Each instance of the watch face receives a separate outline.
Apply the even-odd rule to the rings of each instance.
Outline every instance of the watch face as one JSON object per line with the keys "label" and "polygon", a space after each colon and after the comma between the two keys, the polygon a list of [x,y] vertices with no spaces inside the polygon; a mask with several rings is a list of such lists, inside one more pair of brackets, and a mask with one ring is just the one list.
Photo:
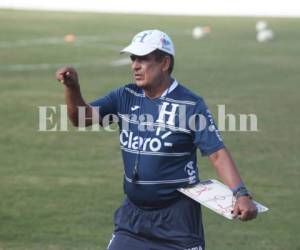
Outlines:
{"label": "watch face", "polygon": [[237,198],[241,197],[242,196],[247,196],[252,199],[252,195],[251,194],[247,189],[246,187],[240,187],[233,195]]}
{"label": "watch face", "polygon": [[234,196],[237,198],[244,196],[246,196],[250,198],[251,200],[252,198],[252,196],[250,192],[246,190],[247,191],[239,192]]}

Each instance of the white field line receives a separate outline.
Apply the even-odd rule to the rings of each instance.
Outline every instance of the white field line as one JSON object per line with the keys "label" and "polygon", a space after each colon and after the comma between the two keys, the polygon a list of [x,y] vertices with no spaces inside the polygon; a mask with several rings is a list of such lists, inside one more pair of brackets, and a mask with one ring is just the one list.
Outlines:
{"label": "white field line", "polygon": [[[42,70],[57,69],[65,65],[71,65],[74,67],[79,68],[83,66],[84,64],[79,63],[65,64],[60,64],[56,63],[52,64],[42,63],[44,64],[12,64],[0,65],[0,71],[11,72],[33,71]],[[89,66],[87,63],[86,66]]]}
{"label": "white field line", "polygon": [[122,48],[109,42],[109,39],[105,39],[100,37],[94,36],[77,36],[73,42],[68,42],[64,41],[64,37],[49,37],[43,38],[22,40],[10,41],[0,41],[0,49],[5,49],[23,47],[28,47],[48,45],[64,45],[73,44],[76,46],[81,46],[98,45],[96,46],[108,48],[114,50],[119,50]]}
{"label": "white field line", "polygon": [[[85,46],[89,47],[93,46],[101,48],[106,48],[114,50],[119,51],[129,43],[131,39],[127,41],[121,46],[116,45],[112,40],[117,41],[125,38],[118,36],[111,37],[109,36],[75,36],[75,40],[71,42],[66,42],[63,36],[59,37],[45,37],[33,39],[24,39],[13,41],[0,41],[0,49],[6,49],[22,47],[30,47],[48,45],[70,45],[72,44],[76,46]],[[168,34],[172,36],[192,36],[192,26],[190,29],[180,30],[181,31],[175,30],[168,30]],[[134,33],[128,35],[134,36],[136,34]]]}
{"label": "white field line", "polygon": [[109,66],[116,67],[128,65],[131,63],[130,59],[126,58],[121,58],[123,59],[118,59],[113,61],[109,63],[106,61],[101,62],[97,61],[98,62],[78,63],[57,63],[49,64],[51,63],[31,64],[0,64],[0,72],[15,72],[34,71],[49,70],[53,70],[57,69],[66,65],[71,65],[72,67],[79,68],[85,68],[87,67],[92,68],[96,68],[100,66]]}
{"label": "white field line", "polygon": [[123,58],[113,61],[112,61],[110,65],[113,66],[122,66],[131,64],[131,61],[129,57],[127,58]]}
{"label": "white field line", "polygon": [[[101,61],[84,63],[53,63],[25,64],[0,64],[0,71],[5,72],[15,72],[30,71],[56,69],[65,65],[71,65],[77,68],[88,67],[95,67],[108,65],[113,66],[120,66],[127,65],[131,62],[126,57],[121,59],[115,60],[110,63],[106,60],[102,62]],[[48,38],[30,39],[26,40],[8,41],[0,41],[0,49],[11,49],[16,48],[31,47],[49,45],[66,45],[71,44],[64,41],[63,37],[46,37]],[[104,49],[110,49],[114,51],[120,51],[122,47],[113,44],[108,42],[108,38],[99,37],[95,36],[78,36],[72,43],[76,46],[82,46],[99,48]],[[99,52],[99,57],[101,56]]]}

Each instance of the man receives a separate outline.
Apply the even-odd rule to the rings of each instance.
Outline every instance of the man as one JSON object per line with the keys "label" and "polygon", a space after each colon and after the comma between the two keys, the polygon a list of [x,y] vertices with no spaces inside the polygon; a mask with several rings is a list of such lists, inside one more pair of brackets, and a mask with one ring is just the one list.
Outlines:
{"label": "man", "polygon": [[[190,186],[199,182],[196,154],[196,148],[200,149],[202,155],[207,155],[223,182],[232,189],[237,199],[232,215],[243,221],[255,218],[257,214],[256,208],[251,199],[250,194],[244,185],[232,159],[224,145],[210,113],[202,98],[196,95],[176,81],[171,75],[173,69],[175,52],[174,46],[169,36],[158,30],[148,30],[138,33],[132,40],[131,44],[121,51],[130,54],[134,83],[119,88],[113,91],[106,96],[89,104],[85,102],[81,95],[77,74],[74,68],[63,68],[58,70],[56,74],[57,79],[65,85],[65,98],[68,108],[68,115],[74,125],[78,126],[78,106],[84,106],[86,111],[85,122],[86,126],[92,125],[92,115],[98,115],[101,125],[107,115],[114,115],[119,117],[120,141],[124,165],[124,191],[126,195],[123,203],[115,214],[115,230],[108,247],[109,250],[181,250],[188,249],[199,250],[205,247],[200,205],[177,191],[178,188]],[[146,115],[152,119],[141,119]]]}

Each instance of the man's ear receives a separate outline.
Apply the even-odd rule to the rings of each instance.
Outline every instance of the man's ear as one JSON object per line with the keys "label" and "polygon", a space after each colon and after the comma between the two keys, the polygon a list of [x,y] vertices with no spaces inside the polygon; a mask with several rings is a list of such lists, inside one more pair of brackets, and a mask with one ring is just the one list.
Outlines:
{"label": "man's ear", "polygon": [[162,69],[164,72],[169,70],[170,64],[171,64],[171,60],[170,56],[165,56],[162,61]]}

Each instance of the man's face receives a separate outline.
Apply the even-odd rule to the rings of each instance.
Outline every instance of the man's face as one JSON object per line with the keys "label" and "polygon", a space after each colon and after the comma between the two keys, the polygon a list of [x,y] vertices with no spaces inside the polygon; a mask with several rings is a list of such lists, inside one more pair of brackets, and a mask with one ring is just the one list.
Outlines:
{"label": "man's face", "polygon": [[140,56],[132,55],[130,56],[132,63],[131,67],[132,69],[133,74],[133,78],[138,87],[144,88],[146,89],[156,85],[156,84],[160,84],[160,82],[163,76],[164,72],[163,65],[163,61],[161,62],[156,61],[154,55],[150,53],[150,54],[144,56]]}

